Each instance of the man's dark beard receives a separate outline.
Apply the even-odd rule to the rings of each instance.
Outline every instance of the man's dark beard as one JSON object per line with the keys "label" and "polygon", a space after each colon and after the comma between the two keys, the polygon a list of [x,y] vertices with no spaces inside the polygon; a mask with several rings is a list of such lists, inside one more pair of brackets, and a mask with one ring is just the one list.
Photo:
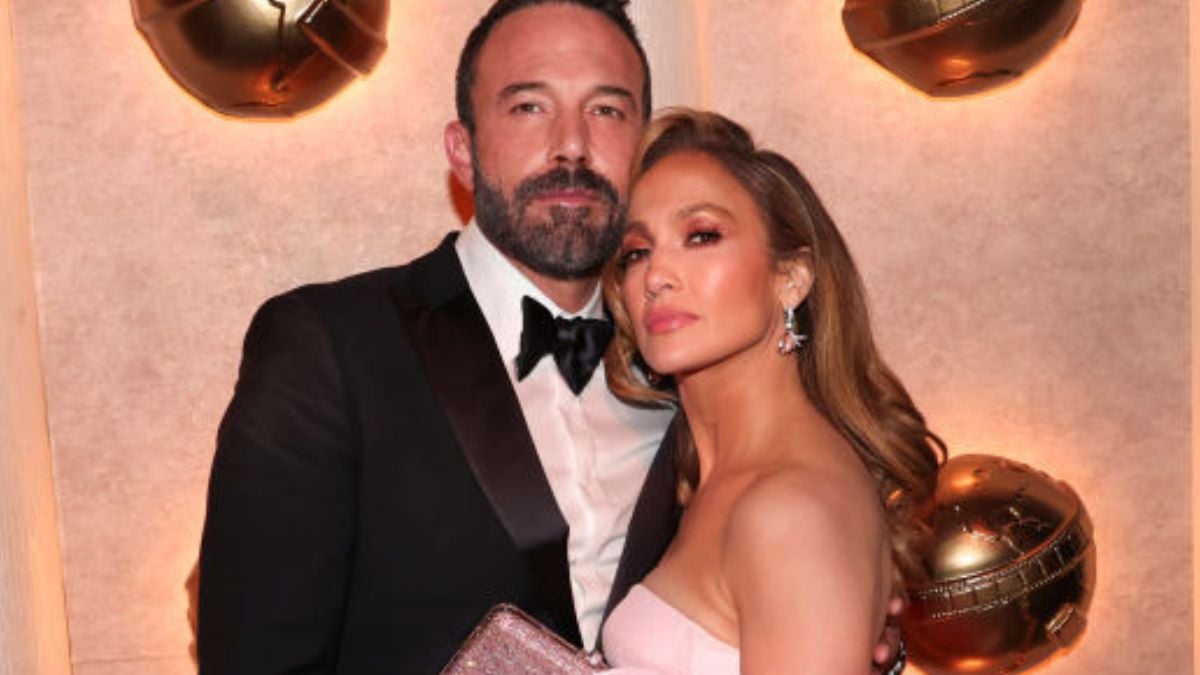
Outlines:
{"label": "man's dark beard", "polygon": [[[511,205],[497,186],[489,182],[476,161],[474,169],[475,218],[480,229],[501,252],[541,275],[559,280],[580,279],[598,275],[603,265],[619,247],[623,232],[625,211],[619,202],[617,190],[606,178],[586,167],[571,170],[561,167],[523,181],[516,187]],[[533,201],[540,194],[572,189],[589,191],[607,206],[607,218],[593,206],[570,207],[551,206],[548,220],[531,221],[526,212]]]}

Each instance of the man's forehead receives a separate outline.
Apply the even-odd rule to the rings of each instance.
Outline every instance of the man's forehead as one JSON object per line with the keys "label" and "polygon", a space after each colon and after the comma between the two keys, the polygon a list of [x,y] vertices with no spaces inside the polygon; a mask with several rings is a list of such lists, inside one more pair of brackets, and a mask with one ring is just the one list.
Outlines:
{"label": "man's forehead", "polygon": [[[546,92],[552,88],[549,82],[535,80],[516,81],[503,87],[497,95],[497,99],[502,101],[526,92]],[[632,102],[637,102],[634,92],[622,86],[603,84],[598,84],[591,89],[590,94],[601,96],[608,96],[625,98]]]}
{"label": "man's forehead", "polygon": [[611,19],[598,11],[567,3],[547,3],[521,9],[499,21],[481,48],[477,69],[477,84],[487,83],[490,96],[515,85],[534,83],[550,86],[568,81],[575,85],[609,91],[624,90],[632,92],[638,101],[644,74],[636,49],[631,41]]}

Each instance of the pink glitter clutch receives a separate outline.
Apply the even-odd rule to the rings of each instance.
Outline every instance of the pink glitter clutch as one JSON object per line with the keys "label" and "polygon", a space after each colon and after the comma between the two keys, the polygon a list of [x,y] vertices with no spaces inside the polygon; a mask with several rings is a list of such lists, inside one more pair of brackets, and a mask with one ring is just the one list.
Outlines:
{"label": "pink glitter clutch", "polygon": [[590,654],[574,647],[521,610],[512,605],[503,604],[495,606],[474,630],[443,670],[441,675],[535,675],[540,674],[589,675],[605,669],[603,659],[597,654]]}

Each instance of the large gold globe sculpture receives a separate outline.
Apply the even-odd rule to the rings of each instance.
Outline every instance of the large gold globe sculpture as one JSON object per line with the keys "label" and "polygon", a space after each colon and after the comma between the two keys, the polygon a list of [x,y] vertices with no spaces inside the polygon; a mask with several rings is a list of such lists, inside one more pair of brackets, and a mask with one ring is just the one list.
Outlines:
{"label": "large gold globe sculpture", "polygon": [[1083,0],[846,0],[843,10],[843,21],[851,41],[856,48],[911,85],[932,96],[951,97],[976,93],[1013,81],[1042,60],[1073,26],[1081,10]]}
{"label": "large gold globe sculpture", "polygon": [[1080,499],[1068,485],[1020,463],[993,456],[966,455],[950,459],[940,473],[935,497],[934,544],[925,560],[932,581],[909,588],[910,604],[902,621],[912,661],[929,673],[1008,673],[1026,670],[1076,641],[1083,632],[1095,582],[1096,560],[1091,521]]}
{"label": "large gold globe sculpture", "polygon": [[284,117],[307,111],[332,97],[351,81],[372,71],[386,48],[385,33],[389,0],[132,0],[136,23],[169,73],[201,102],[224,114],[245,117]]}

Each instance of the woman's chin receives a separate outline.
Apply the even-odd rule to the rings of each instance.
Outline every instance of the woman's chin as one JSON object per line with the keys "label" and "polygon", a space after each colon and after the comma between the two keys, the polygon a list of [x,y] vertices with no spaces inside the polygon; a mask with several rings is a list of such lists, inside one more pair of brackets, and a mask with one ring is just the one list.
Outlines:
{"label": "woman's chin", "polygon": [[693,354],[656,354],[652,356],[643,353],[643,357],[650,368],[657,376],[673,378],[677,381],[711,364],[711,360],[702,359]]}

